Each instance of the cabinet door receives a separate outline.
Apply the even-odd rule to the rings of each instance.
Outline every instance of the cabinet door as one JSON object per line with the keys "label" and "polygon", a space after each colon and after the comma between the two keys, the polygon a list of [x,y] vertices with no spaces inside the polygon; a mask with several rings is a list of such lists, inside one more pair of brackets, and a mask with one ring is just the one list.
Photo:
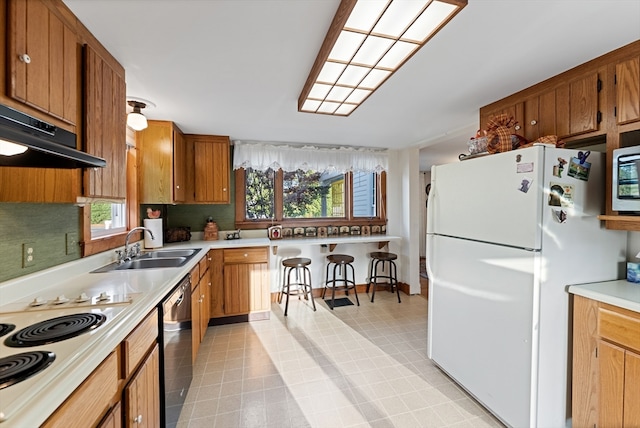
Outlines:
{"label": "cabinet door", "polygon": [[267,263],[257,263],[252,265],[250,279],[250,311],[253,312],[269,311],[271,306],[270,293],[270,288],[269,269]]}
{"label": "cabinet door", "polygon": [[524,131],[523,127],[524,119],[524,110],[523,103],[508,103],[504,105],[489,107],[489,109],[483,107],[480,111],[481,129],[486,130],[487,128],[488,121],[494,117],[501,114],[507,114],[508,117],[513,117],[517,123],[513,131],[517,134],[524,136]]}
{"label": "cabinet door", "polygon": [[224,309],[225,315],[229,315],[248,314],[250,308],[249,287],[252,268],[252,264],[226,264],[224,267]]}
{"label": "cabinet door", "polygon": [[209,272],[210,256],[208,254],[200,260],[199,264],[200,276],[199,285],[201,298],[199,319],[200,325],[200,341],[202,341],[207,330],[210,317],[211,286],[211,280]]}
{"label": "cabinet door", "polygon": [[201,325],[200,323],[201,303],[200,284],[198,283],[195,288],[193,288],[191,296],[191,309],[192,341],[192,358],[194,364],[195,362],[200,345],[201,337]]}
{"label": "cabinet door", "polygon": [[147,427],[151,428],[160,426],[160,409],[159,405],[160,399],[159,374],[159,348],[157,343],[153,350],[146,359],[138,371],[130,381],[124,391],[125,403],[125,426],[138,428]]}
{"label": "cabinet door", "polygon": [[121,404],[119,401],[108,413],[98,426],[98,428],[122,428],[122,417]]}
{"label": "cabinet door", "polygon": [[208,136],[198,136],[193,138],[195,165],[194,187],[195,195],[195,202],[220,203],[229,203],[230,199],[229,193],[230,169],[229,141],[228,137]]}
{"label": "cabinet door", "polygon": [[174,130],[172,123],[167,121],[149,121],[148,127],[138,133],[139,153],[139,161],[138,176],[140,203],[154,203],[161,204],[174,202],[174,146],[173,142]]}
{"label": "cabinet door", "polygon": [[76,124],[78,117],[78,68],[79,48],[75,31],[41,0],[13,0],[9,2],[9,44],[8,61],[10,81],[9,96],[71,124]]}
{"label": "cabinet door", "polygon": [[569,84],[570,97],[569,101],[570,111],[570,134],[575,135],[598,130],[598,74],[594,73],[572,81]]}
{"label": "cabinet door", "polygon": [[625,368],[624,405],[623,427],[640,427],[640,354],[634,353],[630,351],[625,351]]}
{"label": "cabinet door", "polygon": [[224,253],[224,249],[211,249],[209,253],[210,260],[209,273],[211,285],[210,304],[210,317],[215,318],[224,316],[225,313],[224,308],[224,266],[223,261]]}
{"label": "cabinet door", "polygon": [[173,133],[173,199],[177,202],[185,202],[187,199],[187,159],[186,144],[184,136],[179,130],[175,129],[174,128]]}
{"label": "cabinet door", "polygon": [[616,91],[617,121],[618,124],[623,124],[640,120],[640,57],[636,57],[620,63],[616,65]]}
{"label": "cabinet door", "polygon": [[598,427],[623,427],[623,405],[624,391],[625,361],[624,349],[616,346],[604,341],[598,340],[599,376]]}
{"label": "cabinet door", "polygon": [[113,69],[110,64],[98,55],[94,49],[86,44],[84,61],[85,89],[84,131],[85,135],[86,152],[104,158],[107,162],[107,166],[103,168],[92,168],[86,169],[85,197],[102,197],[125,200],[126,196],[126,122],[126,100],[124,75]]}

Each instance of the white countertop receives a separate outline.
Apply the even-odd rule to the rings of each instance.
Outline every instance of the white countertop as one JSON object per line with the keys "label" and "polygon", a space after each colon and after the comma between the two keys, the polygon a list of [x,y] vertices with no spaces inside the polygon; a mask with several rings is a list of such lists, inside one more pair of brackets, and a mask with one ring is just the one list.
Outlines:
{"label": "white countertop", "polygon": [[[96,329],[64,360],[58,362],[41,372],[43,381],[38,381],[38,375],[0,391],[0,427],[39,426],[120,343],[198,262],[210,248],[270,247],[304,245],[383,242],[399,240],[400,237],[383,235],[320,238],[299,238],[272,240],[265,238],[248,238],[211,241],[195,240],[169,244],[156,250],[166,249],[193,248],[202,250],[181,267],[170,268],[114,271],[99,273],[89,273],[115,260],[115,254],[112,250],[0,283],[0,321],[17,315],[27,323],[33,315],[30,311],[18,312],[16,308],[26,307],[36,297],[52,300],[62,294],[71,299],[83,293],[94,297],[105,290],[114,295],[132,295],[133,299],[101,328]],[[2,404],[2,395],[7,401],[10,393],[13,404],[6,410]],[[4,354],[10,354],[14,351],[4,349]],[[18,387],[23,382],[29,387]]]}
{"label": "white countertop", "polygon": [[609,304],[640,313],[640,284],[636,283],[632,283],[625,280],[612,281],[572,285],[568,287],[568,292],[572,294],[577,295],[601,302]]}

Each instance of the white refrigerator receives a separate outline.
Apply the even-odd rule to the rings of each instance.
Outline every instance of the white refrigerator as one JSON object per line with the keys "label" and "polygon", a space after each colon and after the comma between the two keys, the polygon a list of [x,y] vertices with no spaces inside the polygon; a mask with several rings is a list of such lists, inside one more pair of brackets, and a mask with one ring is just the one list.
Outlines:
{"label": "white refrigerator", "polygon": [[537,146],[529,148],[475,158],[432,168],[427,220],[427,271],[429,278],[428,330],[428,356],[444,371],[507,425],[515,427],[562,427],[570,425],[570,397],[571,331],[569,300],[566,289],[569,284],[593,282],[623,278],[626,255],[626,232],[607,230],[596,217],[604,211],[604,154]]}

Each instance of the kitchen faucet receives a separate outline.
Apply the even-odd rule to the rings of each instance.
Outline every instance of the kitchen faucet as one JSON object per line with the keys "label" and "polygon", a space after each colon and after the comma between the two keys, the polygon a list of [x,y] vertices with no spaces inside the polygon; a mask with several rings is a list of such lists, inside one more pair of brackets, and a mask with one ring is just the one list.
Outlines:
{"label": "kitchen faucet", "polygon": [[133,227],[127,234],[125,239],[124,250],[115,250],[118,255],[118,262],[123,263],[130,260],[135,256],[139,255],[140,247],[138,243],[130,250],[128,245],[130,237],[133,232],[137,230],[142,230],[148,232],[151,238],[151,239],[155,239],[153,232],[149,229],[145,227]]}

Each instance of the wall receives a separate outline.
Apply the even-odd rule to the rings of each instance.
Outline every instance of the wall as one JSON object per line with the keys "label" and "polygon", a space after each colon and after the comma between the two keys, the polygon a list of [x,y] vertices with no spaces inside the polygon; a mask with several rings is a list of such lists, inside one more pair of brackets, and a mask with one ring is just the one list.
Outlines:
{"label": "wall", "polygon": [[637,259],[636,256],[640,251],[640,232],[628,232],[627,249],[627,261],[636,262],[640,262],[640,258]]}
{"label": "wall", "polygon": [[[0,260],[2,260],[2,268],[0,272],[0,282],[21,276],[80,258],[80,249],[76,244],[68,255],[66,249],[66,233],[74,233],[77,241],[80,236],[80,208],[70,204],[40,204],[0,203],[0,235],[2,239],[0,243]],[[33,243],[35,261],[32,266],[23,268],[23,243]]]}

